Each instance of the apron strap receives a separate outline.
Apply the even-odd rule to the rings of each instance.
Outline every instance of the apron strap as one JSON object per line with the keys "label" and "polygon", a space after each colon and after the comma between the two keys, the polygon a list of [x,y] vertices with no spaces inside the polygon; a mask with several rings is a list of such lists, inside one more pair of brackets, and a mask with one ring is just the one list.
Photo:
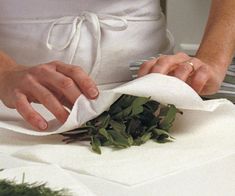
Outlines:
{"label": "apron strap", "polygon": [[[48,49],[53,50],[62,51],[68,48],[72,49],[71,50],[69,58],[69,63],[72,64],[78,48],[81,35],[81,28],[85,21],[89,22],[92,25],[90,30],[94,41],[94,45],[96,53],[93,65],[90,71],[89,75],[95,78],[96,75],[100,67],[101,61],[101,29],[107,29],[113,31],[123,31],[127,29],[128,25],[127,20],[124,18],[116,16],[105,14],[99,14],[99,15],[89,12],[85,12],[80,16],[74,16],[76,17],[68,16],[59,18],[54,21],[51,25],[47,36],[46,43]],[[57,46],[51,43],[51,39],[53,30],[56,26],[62,23],[66,23],[69,19],[71,21],[72,18],[72,28],[67,40],[62,46]],[[71,23],[67,26],[70,27]]]}

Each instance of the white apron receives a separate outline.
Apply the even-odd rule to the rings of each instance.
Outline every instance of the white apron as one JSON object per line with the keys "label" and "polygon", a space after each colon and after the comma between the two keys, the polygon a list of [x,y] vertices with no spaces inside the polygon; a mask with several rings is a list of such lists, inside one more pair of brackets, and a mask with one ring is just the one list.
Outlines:
{"label": "white apron", "polygon": [[17,63],[31,66],[56,60],[80,66],[91,75],[98,85],[124,82],[131,79],[131,74],[128,68],[130,63],[139,59],[148,57],[160,53],[171,53],[173,46],[173,41],[171,36],[167,33],[164,16],[161,11],[159,0],[58,0],[0,0],[0,50],[2,50],[15,59]]}

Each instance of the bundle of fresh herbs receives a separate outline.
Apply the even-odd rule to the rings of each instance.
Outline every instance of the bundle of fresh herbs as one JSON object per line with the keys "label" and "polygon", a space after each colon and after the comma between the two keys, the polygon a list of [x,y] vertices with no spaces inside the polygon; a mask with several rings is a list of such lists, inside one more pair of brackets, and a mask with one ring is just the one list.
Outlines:
{"label": "bundle of fresh herbs", "polygon": [[82,141],[86,140],[91,141],[92,150],[99,154],[101,154],[100,146],[109,146],[120,149],[129,147],[133,145],[140,145],[151,139],[157,142],[162,143],[172,141],[174,138],[169,134],[169,130],[171,127],[177,113],[182,113],[173,105],[169,105],[165,106],[158,103],[159,102],[154,101],[149,98],[132,96],[130,95],[122,95],[117,101],[112,104],[108,111],[104,112],[94,119],[86,123],[81,127],[71,131],[61,134],[66,137],[63,141],[69,143],[78,141]]}
{"label": "bundle of fresh herbs", "polygon": [[0,196],[67,196],[72,195],[68,193],[67,190],[61,189],[63,190],[54,191],[47,187],[46,188],[46,184],[41,184],[35,183],[31,184],[27,183],[24,182],[20,184],[17,184],[13,181],[7,180],[0,180]]}

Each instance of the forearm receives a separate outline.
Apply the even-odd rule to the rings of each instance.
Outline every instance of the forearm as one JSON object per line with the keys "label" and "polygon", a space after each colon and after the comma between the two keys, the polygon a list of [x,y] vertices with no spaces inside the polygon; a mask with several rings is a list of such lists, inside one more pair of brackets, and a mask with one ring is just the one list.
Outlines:
{"label": "forearm", "polygon": [[207,24],[203,38],[200,46],[197,52],[196,57],[197,57],[206,63],[213,65],[218,65],[224,67],[222,68],[227,68],[234,54],[235,48],[235,0],[212,0],[212,4]]}
{"label": "forearm", "polygon": [[10,57],[6,54],[4,52],[0,51],[0,100],[2,99],[2,95],[5,90],[6,85],[5,78],[9,72],[13,70],[17,70],[19,66],[20,65],[17,65],[15,61]]}
{"label": "forearm", "polygon": [[5,74],[3,73],[9,70],[11,70],[11,69],[16,67],[16,62],[6,54],[4,52],[0,51],[0,76],[1,78],[2,74]]}

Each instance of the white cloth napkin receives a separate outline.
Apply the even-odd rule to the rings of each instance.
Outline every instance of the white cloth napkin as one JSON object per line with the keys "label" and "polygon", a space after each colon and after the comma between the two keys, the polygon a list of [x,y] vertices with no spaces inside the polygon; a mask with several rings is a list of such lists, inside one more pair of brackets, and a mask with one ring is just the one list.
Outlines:
{"label": "white cloth napkin", "polygon": [[76,180],[62,169],[56,166],[50,165],[51,166],[44,165],[46,166],[43,165],[39,166],[35,166],[23,167],[8,169],[6,169],[0,172],[0,179],[6,179],[12,181],[12,180],[19,184],[23,182],[23,175],[24,177],[24,181],[25,183],[34,184],[32,183],[41,184],[46,183],[46,187],[50,187],[52,190],[56,190],[67,189],[71,195],[76,196],[95,196],[86,186]]}
{"label": "white cloth napkin", "polygon": [[[176,141],[164,144],[158,144],[151,141],[141,146],[135,146],[122,150],[114,150],[104,147],[102,149],[102,156],[91,152],[88,143],[62,144],[61,137],[55,136],[40,137],[28,136],[3,130],[0,134],[0,148],[16,157],[23,159],[47,163],[55,163],[62,167],[81,173],[91,175],[108,180],[131,186],[146,182],[150,180],[157,179],[173,173],[182,171],[189,168],[193,168],[216,160],[226,156],[234,155],[235,151],[235,106],[230,102],[224,99],[208,101],[204,101],[185,83],[175,78],[156,74],[152,74],[145,77],[132,81],[121,86],[110,90],[101,91],[99,98],[95,101],[91,101],[82,96],[77,101],[73,109],[67,122],[61,127],[51,127],[51,132],[44,133],[40,132],[34,132],[17,118],[10,121],[5,120],[1,122],[0,126],[10,130],[33,135],[43,135],[62,132],[80,125],[94,117],[109,107],[111,103],[124,93],[140,96],[151,96],[151,98],[162,103],[170,103],[183,110],[184,114],[178,116],[172,129],[172,133]],[[16,140],[20,140],[18,146],[14,145]],[[0,116],[4,116],[3,108]]]}
{"label": "white cloth napkin", "polygon": [[[26,134],[33,135],[47,135],[64,132],[78,127],[89,120],[97,116],[105,110],[122,94],[127,94],[139,96],[150,97],[152,99],[164,104],[174,104],[177,108],[184,109],[201,110],[208,111],[212,111],[220,105],[228,101],[224,100],[208,101],[204,102],[197,94],[196,92],[183,82],[173,77],[160,75],[161,74],[150,74],[146,76],[127,83],[113,89],[105,90],[101,91],[99,96],[97,100],[88,100],[84,95],[80,96],[74,105],[72,110],[68,119],[62,127],[55,119],[49,120],[49,127],[48,131],[44,132],[38,132],[34,130],[21,118],[14,116],[11,114],[1,114],[0,117],[1,117],[0,128],[8,129],[14,131]],[[41,112],[45,115],[45,109]]]}

